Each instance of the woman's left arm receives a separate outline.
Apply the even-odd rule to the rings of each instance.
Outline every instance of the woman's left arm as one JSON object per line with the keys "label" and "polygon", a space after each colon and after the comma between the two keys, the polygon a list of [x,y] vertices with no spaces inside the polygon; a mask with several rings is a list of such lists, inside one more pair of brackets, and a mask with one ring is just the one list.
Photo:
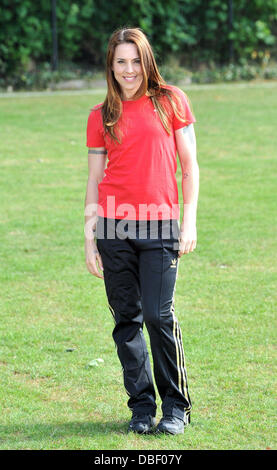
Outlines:
{"label": "woman's left arm", "polygon": [[183,209],[183,217],[180,228],[180,234],[179,257],[192,251],[195,249],[197,241],[196,220],[197,207],[199,188],[199,170],[196,153],[196,141],[193,123],[175,131],[177,150],[181,166],[182,176]]}

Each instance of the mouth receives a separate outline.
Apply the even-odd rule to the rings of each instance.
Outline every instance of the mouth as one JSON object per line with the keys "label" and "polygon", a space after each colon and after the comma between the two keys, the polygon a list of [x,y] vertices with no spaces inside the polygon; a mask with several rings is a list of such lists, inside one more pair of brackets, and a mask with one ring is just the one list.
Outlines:
{"label": "mouth", "polygon": [[134,76],[128,77],[126,76],[122,78],[125,78],[123,79],[129,82],[131,82],[135,80],[136,78],[136,76]]}

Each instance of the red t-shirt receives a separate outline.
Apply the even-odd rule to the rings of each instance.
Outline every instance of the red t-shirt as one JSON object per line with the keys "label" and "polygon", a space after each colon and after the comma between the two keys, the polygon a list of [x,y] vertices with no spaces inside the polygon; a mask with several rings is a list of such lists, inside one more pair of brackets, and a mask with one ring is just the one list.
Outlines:
{"label": "red t-shirt", "polygon": [[176,152],[176,143],[174,131],[190,124],[196,122],[184,93],[179,88],[167,85],[181,99],[182,107],[181,113],[186,122],[177,119],[167,97],[163,97],[166,107],[169,111],[170,135],[166,131],[150,98],[145,95],[136,100],[122,101],[123,109],[118,124],[121,131],[121,144],[113,141],[109,135],[104,133],[101,111],[101,104],[94,107],[88,118],[87,129],[87,147],[105,147],[108,153],[108,161],[103,180],[98,186],[98,215],[114,219],[145,220],[179,219],[180,213],[178,199],[178,190],[176,178],[177,163]]}

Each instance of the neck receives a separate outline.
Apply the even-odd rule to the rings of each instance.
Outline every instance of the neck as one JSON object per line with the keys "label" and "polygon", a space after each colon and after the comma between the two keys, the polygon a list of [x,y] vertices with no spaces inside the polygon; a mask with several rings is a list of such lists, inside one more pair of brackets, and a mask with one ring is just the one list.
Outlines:
{"label": "neck", "polygon": [[122,99],[125,101],[133,100],[137,90],[135,92],[125,93],[127,92],[122,93]]}
{"label": "neck", "polygon": [[[135,92],[131,94],[126,93],[128,94],[124,93],[122,95],[122,100],[126,101],[130,101],[135,99],[134,98],[136,92]],[[147,90],[145,94],[146,96],[150,96],[150,94]]]}

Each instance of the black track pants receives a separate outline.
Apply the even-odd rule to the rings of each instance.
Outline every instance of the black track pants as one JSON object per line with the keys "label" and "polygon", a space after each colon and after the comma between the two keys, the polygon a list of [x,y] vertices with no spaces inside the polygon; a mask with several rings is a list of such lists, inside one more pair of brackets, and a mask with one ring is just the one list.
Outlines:
{"label": "black track pants", "polygon": [[[150,234],[150,221],[144,221],[143,234],[138,221],[132,221],[133,225],[126,238],[126,231],[119,227],[119,220],[99,218],[97,225],[97,246],[103,262],[105,287],[110,310],[115,320],[115,327],[113,331],[113,338],[116,344],[118,354],[123,370],[125,388],[129,396],[128,405],[134,412],[148,412],[154,416],[156,412],[155,393],[147,348],[143,332],[144,322],[149,334],[154,367],[155,380],[162,402],[163,415],[170,415],[189,420],[191,405],[188,388],[181,332],[174,310],[174,296],[178,265],[178,221],[157,221],[157,238],[152,238],[152,226]],[[166,233],[162,232],[167,223]]]}

